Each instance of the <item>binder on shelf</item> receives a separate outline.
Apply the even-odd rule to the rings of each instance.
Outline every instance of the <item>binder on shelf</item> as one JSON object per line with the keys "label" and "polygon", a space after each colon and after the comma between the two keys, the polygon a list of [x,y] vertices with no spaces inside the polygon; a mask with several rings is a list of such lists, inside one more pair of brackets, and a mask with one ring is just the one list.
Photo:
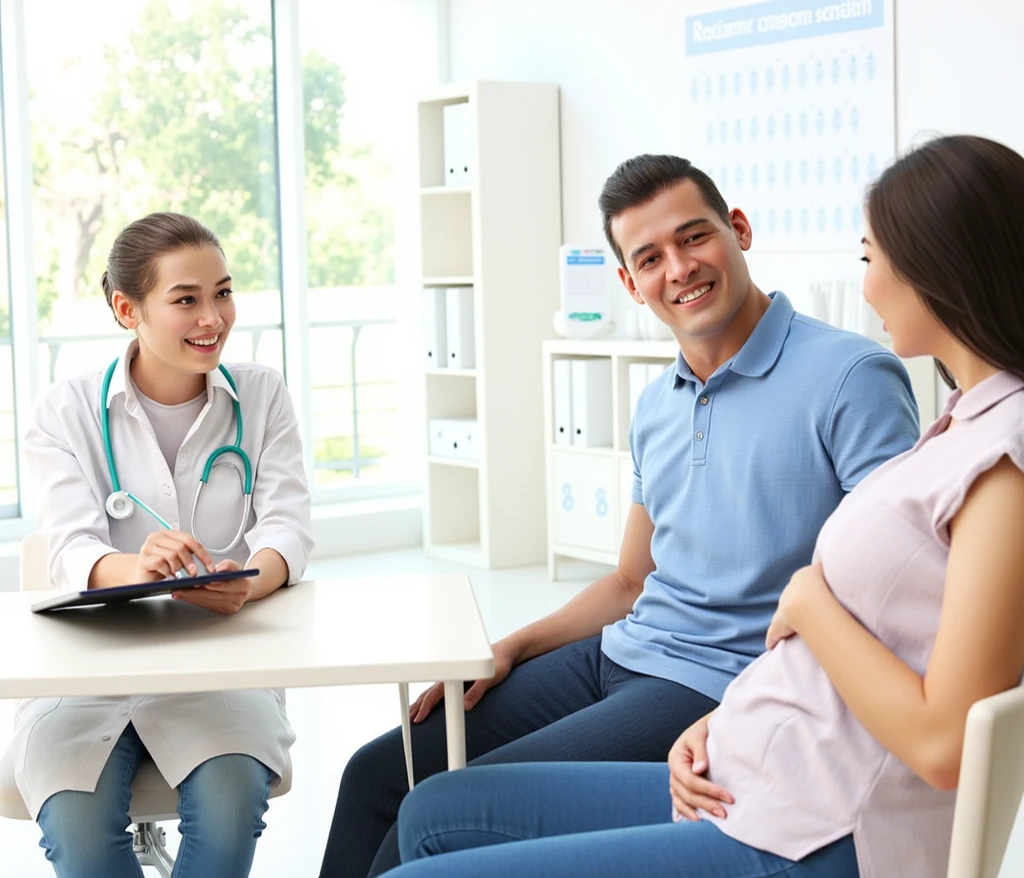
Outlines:
{"label": "binder on shelf", "polygon": [[472,133],[471,107],[468,101],[444,106],[443,111],[445,176],[445,185],[468,185],[474,176],[471,157]]}
{"label": "binder on shelf", "polygon": [[670,368],[674,368],[674,364],[661,362],[662,363],[651,363],[647,364],[647,383],[650,384],[652,382]]}
{"label": "binder on shelf", "polygon": [[445,336],[447,351],[447,366],[454,369],[469,369],[475,367],[473,287],[472,286],[446,288],[445,299],[446,321]]}
{"label": "binder on shelf", "polygon": [[571,361],[571,393],[573,445],[584,447],[611,447],[613,426],[611,389],[612,369],[611,357],[576,359]]}
{"label": "binder on shelf", "polygon": [[648,364],[644,363],[630,362],[628,369],[629,409],[630,423],[632,421],[636,411],[637,403],[641,393],[649,382],[648,371]]}
{"label": "binder on shelf", "polygon": [[553,372],[552,379],[552,392],[553,412],[554,442],[561,445],[571,445],[573,432],[572,421],[572,389],[571,360],[564,358],[557,358],[552,361]]}
{"label": "binder on shelf", "polygon": [[443,368],[447,366],[447,356],[446,327],[447,319],[445,290],[441,288],[425,288],[424,293],[423,309],[424,313],[424,324],[423,328],[425,359],[427,368]]}

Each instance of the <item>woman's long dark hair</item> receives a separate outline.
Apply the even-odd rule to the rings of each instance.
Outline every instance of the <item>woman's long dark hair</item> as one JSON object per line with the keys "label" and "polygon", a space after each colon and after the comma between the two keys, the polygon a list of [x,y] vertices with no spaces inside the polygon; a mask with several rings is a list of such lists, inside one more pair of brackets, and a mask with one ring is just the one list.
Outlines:
{"label": "woman's long dark hair", "polygon": [[[882,249],[898,277],[913,288],[930,311],[966,347],[987,362],[1024,380],[1024,157],[1005,145],[977,136],[949,136],[932,140],[901,157],[874,182],[867,197],[867,212],[874,242]],[[936,364],[949,387],[955,386],[952,376],[942,363]]]}

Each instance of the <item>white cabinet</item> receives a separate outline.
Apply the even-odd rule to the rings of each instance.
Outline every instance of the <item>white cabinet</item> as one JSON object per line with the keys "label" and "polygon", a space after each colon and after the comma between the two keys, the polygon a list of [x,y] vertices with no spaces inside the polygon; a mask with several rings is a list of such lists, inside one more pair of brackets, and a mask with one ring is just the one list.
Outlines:
{"label": "white cabinet", "polygon": [[[427,452],[424,513],[425,551],[431,556],[489,569],[539,563],[545,557],[543,403],[538,390],[541,385],[540,343],[552,333],[552,315],[560,306],[557,253],[561,242],[559,99],[556,84],[481,81],[435,88],[418,102],[419,200],[421,285],[426,290],[443,290],[444,308],[439,303],[440,293],[423,295],[424,318],[425,426],[436,421],[475,421],[474,456],[461,456],[445,436],[441,439],[451,447],[444,455]],[[436,365],[439,349],[446,351],[444,366]]]}
{"label": "white cabinet", "polygon": [[[556,340],[543,343],[544,400],[548,525],[548,560],[551,579],[557,578],[557,560],[565,556],[616,565],[632,494],[632,460],[629,447],[629,433],[638,374],[643,374],[648,382],[674,363],[678,349],[676,342]],[[581,361],[603,360],[604,368],[593,371],[602,375],[600,382],[588,381],[586,392],[598,395],[600,419],[607,419],[605,448],[565,443],[557,431],[564,428],[568,411],[574,418],[580,409],[579,400],[564,398],[576,394],[580,385],[568,378]],[[591,398],[586,402],[587,418],[592,421]]]}

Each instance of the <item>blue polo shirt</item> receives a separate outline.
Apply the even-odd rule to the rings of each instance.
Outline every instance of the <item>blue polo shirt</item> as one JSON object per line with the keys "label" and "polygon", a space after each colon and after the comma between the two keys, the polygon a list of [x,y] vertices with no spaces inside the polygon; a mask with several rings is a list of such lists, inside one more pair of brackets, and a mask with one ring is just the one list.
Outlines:
{"label": "blue polo shirt", "polygon": [[719,701],[728,683],[764,649],[765,634],[781,592],[796,569],[809,563],[819,529],[847,492],[878,465],[911,447],[919,436],[919,417],[909,378],[898,358],[875,342],[796,313],[785,295],[777,293],[741,350],[702,384],[679,354],[675,370],[668,370],[644,390],[637,404],[630,438],[634,469],[633,501],[643,504],[655,527],[651,547],[655,567],[627,618],[603,628],[602,650],[611,660],[632,671],[678,682]]}

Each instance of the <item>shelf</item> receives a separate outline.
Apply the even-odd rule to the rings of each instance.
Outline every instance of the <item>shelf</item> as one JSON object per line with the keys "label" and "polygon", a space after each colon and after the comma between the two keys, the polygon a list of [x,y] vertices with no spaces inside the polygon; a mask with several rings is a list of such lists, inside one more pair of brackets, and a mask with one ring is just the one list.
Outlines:
{"label": "shelf", "polygon": [[470,542],[468,543],[427,543],[424,547],[425,553],[432,558],[450,561],[474,567],[484,567],[484,561],[482,548],[479,542]]}
{"label": "shelf", "polygon": [[553,443],[549,443],[551,451],[558,452],[566,452],[570,453],[590,456],[616,458],[622,456],[623,452],[612,447],[587,447]]}
{"label": "shelf", "polygon": [[617,553],[600,551],[587,548],[553,543],[549,550],[551,555],[568,558],[575,558],[593,562],[608,564],[617,566],[619,558]]}
{"label": "shelf", "polygon": [[642,359],[656,358],[675,359],[679,352],[679,345],[674,341],[663,341],[616,339],[583,340],[579,339],[550,339],[543,342],[543,350],[547,353],[560,356],[613,356]]}
{"label": "shelf", "polygon": [[461,276],[424,276],[421,282],[423,286],[439,286],[444,287],[466,285],[474,285],[474,278],[471,274]]}
{"label": "shelf", "polygon": [[426,368],[425,375],[433,377],[445,377],[474,378],[478,375],[476,368],[458,369],[444,367],[446,368]]}
{"label": "shelf", "polygon": [[420,188],[420,194],[426,196],[470,195],[473,188],[469,185],[440,185],[438,186],[424,186]]}
{"label": "shelf", "polygon": [[477,470],[480,465],[479,461],[474,460],[446,457],[432,456],[428,455],[426,459],[429,464],[438,465],[451,466]]}

